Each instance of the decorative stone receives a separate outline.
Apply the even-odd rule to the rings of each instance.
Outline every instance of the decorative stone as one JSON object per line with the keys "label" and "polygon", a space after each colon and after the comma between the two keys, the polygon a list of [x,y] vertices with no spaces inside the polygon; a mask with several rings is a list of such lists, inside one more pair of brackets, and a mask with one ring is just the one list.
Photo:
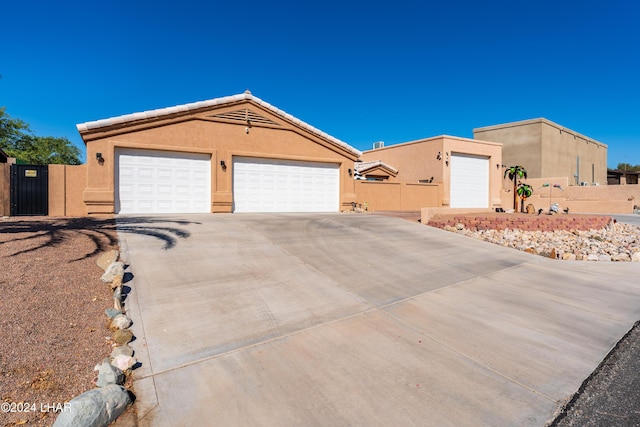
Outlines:
{"label": "decorative stone", "polygon": [[568,253],[564,252],[562,258],[564,260],[576,260],[576,255],[571,253]]}
{"label": "decorative stone", "polygon": [[634,262],[640,262],[640,252],[636,252],[631,256],[631,260]]}
{"label": "decorative stone", "polygon": [[120,416],[131,402],[129,395],[124,388],[116,384],[112,384],[99,388],[88,391],[74,398],[61,411],[53,425],[55,427],[75,427],[79,426],[92,427],[107,426]]}
{"label": "decorative stone", "polygon": [[104,253],[97,259],[96,264],[104,270],[106,271],[106,270],[113,262],[117,261],[117,260],[119,256],[119,251],[117,250],[110,250]]}
{"label": "decorative stone", "polygon": [[114,304],[114,308],[118,310],[123,311],[122,304],[122,287],[120,286],[115,289],[113,294]]}
{"label": "decorative stone", "polygon": [[103,387],[107,385],[114,384],[123,384],[125,377],[123,372],[115,366],[109,363],[108,359],[105,359],[100,365],[96,365],[95,370],[99,371],[98,378],[95,384],[99,387]]}
{"label": "decorative stone", "polygon": [[464,224],[460,223],[457,223],[455,226],[456,230],[460,231],[464,229],[465,228]]}
{"label": "decorative stone", "polygon": [[123,313],[119,310],[112,308],[107,308],[105,311],[106,316],[111,319],[112,319],[121,314]]}
{"label": "decorative stone", "polygon": [[132,339],[133,337],[133,333],[129,330],[124,329],[126,330],[118,330],[113,333],[113,340],[116,344],[121,345],[129,343]]}
{"label": "decorative stone", "polygon": [[119,287],[122,286],[123,278],[123,276],[116,276],[110,285],[111,289],[114,290]]}
{"label": "decorative stone", "polygon": [[132,323],[131,319],[129,318],[124,314],[119,314],[113,318],[111,322],[111,328],[114,329],[126,329],[130,327]]}
{"label": "decorative stone", "polygon": [[136,359],[130,356],[123,355],[119,355],[111,360],[110,364],[118,369],[123,372],[131,369],[137,363]]}
{"label": "decorative stone", "polygon": [[598,255],[594,254],[589,254],[586,259],[588,261],[599,261],[599,259]]}
{"label": "decorative stone", "polygon": [[124,277],[124,263],[116,261],[110,264],[106,269],[104,274],[102,275],[101,280],[105,283],[110,283],[114,281],[116,277]]}
{"label": "decorative stone", "polygon": [[[640,262],[640,255],[633,255],[640,252],[640,227],[622,223],[617,223],[614,227],[594,229],[587,231],[575,229],[567,230],[541,231],[510,229],[500,230],[492,229],[476,230],[452,228],[452,231],[499,245],[512,248],[547,257],[553,257],[555,248],[555,259],[580,260],[592,260],[633,261]],[[590,259],[588,254],[594,255]],[[615,233],[611,232],[615,227]]]}
{"label": "decorative stone", "polygon": [[129,346],[127,345],[123,345],[114,348],[111,353],[111,358],[114,358],[120,355],[123,355],[131,357],[134,353],[133,349]]}

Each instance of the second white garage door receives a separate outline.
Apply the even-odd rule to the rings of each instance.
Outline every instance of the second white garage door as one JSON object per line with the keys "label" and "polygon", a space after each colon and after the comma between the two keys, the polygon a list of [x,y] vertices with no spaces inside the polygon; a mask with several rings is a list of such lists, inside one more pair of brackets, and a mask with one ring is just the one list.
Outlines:
{"label": "second white garage door", "polygon": [[158,213],[211,213],[211,189],[210,155],[200,154],[128,149],[116,149],[115,187],[116,191],[115,212],[123,214]]}
{"label": "second white garage door", "polygon": [[455,208],[489,208],[489,159],[486,157],[454,153],[453,152],[451,157],[450,186],[450,207]]}
{"label": "second white garage door", "polygon": [[233,157],[233,186],[234,212],[337,212],[339,208],[339,164],[291,161],[271,159],[240,157]]}

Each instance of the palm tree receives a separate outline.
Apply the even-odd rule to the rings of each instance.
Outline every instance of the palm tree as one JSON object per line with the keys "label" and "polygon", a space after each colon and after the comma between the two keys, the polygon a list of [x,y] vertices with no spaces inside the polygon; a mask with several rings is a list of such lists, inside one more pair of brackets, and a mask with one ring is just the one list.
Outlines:
{"label": "palm tree", "polygon": [[518,192],[517,194],[518,179],[527,179],[527,174],[526,169],[522,166],[517,165],[509,167],[505,170],[504,177],[508,177],[513,183],[514,205],[514,211],[518,212],[517,211],[517,200]]}
{"label": "palm tree", "polygon": [[520,183],[517,188],[517,192],[516,190],[517,195],[521,197],[521,207],[520,211],[524,213],[524,204],[525,200],[531,196],[533,192],[533,188],[529,185],[524,183]]}

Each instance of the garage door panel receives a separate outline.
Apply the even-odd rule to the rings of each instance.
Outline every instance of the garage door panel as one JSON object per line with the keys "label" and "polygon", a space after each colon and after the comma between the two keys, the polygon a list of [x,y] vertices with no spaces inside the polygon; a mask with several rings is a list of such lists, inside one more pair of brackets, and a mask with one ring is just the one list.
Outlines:
{"label": "garage door panel", "polygon": [[450,206],[453,208],[489,208],[489,157],[452,153],[451,159],[450,186]]}
{"label": "garage door panel", "polygon": [[339,164],[334,164],[236,157],[233,163],[233,178],[234,212],[334,212],[339,210]]}
{"label": "garage door panel", "polygon": [[202,154],[126,149],[117,149],[116,154],[116,213],[205,213],[210,212],[210,182],[211,178],[210,169],[210,156]]}

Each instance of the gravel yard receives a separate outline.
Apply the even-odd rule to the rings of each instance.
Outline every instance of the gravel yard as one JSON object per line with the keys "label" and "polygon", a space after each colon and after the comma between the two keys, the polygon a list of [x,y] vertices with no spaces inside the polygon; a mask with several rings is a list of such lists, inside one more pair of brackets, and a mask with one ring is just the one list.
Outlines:
{"label": "gravel yard", "polygon": [[[0,400],[3,410],[0,414],[0,426],[27,425],[52,425],[57,414],[47,409],[63,403],[84,392],[93,388],[94,366],[110,354],[111,348],[107,339],[110,335],[104,310],[114,305],[109,287],[100,281],[102,270],[95,262],[101,252],[118,247],[114,218],[84,218],[12,217],[0,219],[0,332]],[[6,412],[7,409],[22,409],[26,412]]]}

